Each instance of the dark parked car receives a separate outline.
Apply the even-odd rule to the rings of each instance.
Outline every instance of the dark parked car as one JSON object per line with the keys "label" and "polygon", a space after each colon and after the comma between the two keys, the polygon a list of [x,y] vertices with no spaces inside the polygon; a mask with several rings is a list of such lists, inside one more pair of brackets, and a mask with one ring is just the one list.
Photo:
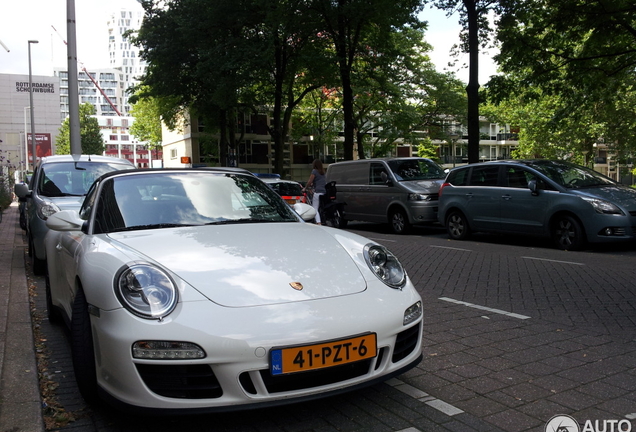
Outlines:
{"label": "dark parked car", "polygon": [[556,247],[565,250],[579,250],[587,243],[602,243],[628,241],[635,239],[636,219],[636,190],[618,183],[589,168],[562,161],[540,160],[510,160],[472,164],[453,169],[448,175],[440,190],[438,221],[447,228],[450,237],[454,239],[464,239],[476,231],[535,235],[551,237]]}

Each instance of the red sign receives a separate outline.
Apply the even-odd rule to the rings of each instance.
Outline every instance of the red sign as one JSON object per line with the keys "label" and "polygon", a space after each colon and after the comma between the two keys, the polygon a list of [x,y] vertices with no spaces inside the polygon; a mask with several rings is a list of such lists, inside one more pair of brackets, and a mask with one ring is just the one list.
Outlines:
{"label": "red sign", "polygon": [[[36,141],[36,154],[37,158],[40,158],[52,155],[51,134],[47,133],[35,133]],[[29,163],[33,163],[32,152],[32,133],[27,134],[28,138],[28,142],[27,147],[28,147]]]}

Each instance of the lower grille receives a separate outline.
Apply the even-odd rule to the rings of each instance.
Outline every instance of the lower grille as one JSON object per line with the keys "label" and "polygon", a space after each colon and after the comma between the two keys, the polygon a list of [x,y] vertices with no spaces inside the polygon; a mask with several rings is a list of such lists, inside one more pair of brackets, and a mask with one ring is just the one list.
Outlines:
{"label": "lower grille", "polygon": [[261,370],[260,373],[263,381],[269,393],[278,393],[322,386],[352,379],[367,374],[373,359],[368,359],[361,361],[349,364],[306,372],[302,372],[286,375],[272,376],[268,370]]}
{"label": "lower grille", "polygon": [[401,332],[397,335],[396,342],[392,358],[392,362],[395,363],[405,358],[413,352],[420,338],[420,325],[413,326],[410,328]]}
{"label": "lower grille", "polygon": [[151,391],[159,395],[172,398],[193,399],[218,398],[222,396],[223,391],[211,368],[207,365],[166,365],[136,364],[136,368],[142,379]]}

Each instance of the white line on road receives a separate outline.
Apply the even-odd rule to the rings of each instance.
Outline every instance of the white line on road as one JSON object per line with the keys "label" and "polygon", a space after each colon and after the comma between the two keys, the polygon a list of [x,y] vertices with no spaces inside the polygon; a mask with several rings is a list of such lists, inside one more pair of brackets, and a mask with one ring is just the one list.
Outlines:
{"label": "white line on road", "polygon": [[535,257],[523,256],[520,258],[524,259],[535,260],[546,261],[555,263],[568,264],[574,265],[585,266],[585,264],[583,263],[564,261],[556,260],[541,258]]}
{"label": "white line on road", "polygon": [[396,389],[444,413],[449,416],[453,416],[464,412],[464,411],[456,407],[434,397],[412,386],[405,383],[398,379],[394,378],[385,382]]}
{"label": "white line on road", "polygon": [[469,307],[478,309],[511,317],[519,319],[530,319],[531,317],[510,312],[502,310],[487,307],[466,302],[450,298],[445,297],[441,297],[438,299],[445,301]]}
{"label": "white line on road", "polygon": [[397,240],[392,240],[384,238],[380,238],[366,237],[372,240],[380,241],[393,242],[397,242]]}
{"label": "white line on road", "polygon": [[447,249],[452,250],[461,251],[472,252],[472,250],[460,248],[451,247],[443,246],[429,245],[430,247],[435,248]]}

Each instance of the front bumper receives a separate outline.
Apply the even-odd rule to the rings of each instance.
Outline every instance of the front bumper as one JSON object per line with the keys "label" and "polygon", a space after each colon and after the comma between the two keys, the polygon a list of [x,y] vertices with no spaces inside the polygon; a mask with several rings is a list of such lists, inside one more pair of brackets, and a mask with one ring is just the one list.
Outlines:
{"label": "front bumper", "polygon": [[[91,316],[96,356],[98,386],[107,397],[121,406],[151,411],[162,410],[185,412],[233,410],[295,402],[349,390],[381,381],[414,367],[421,359],[422,318],[404,327],[402,323],[404,310],[420,299],[416,293],[400,292],[386,288],[390,297],[403,298],[389,308],[384,298],[365,306],[364,317],[360,312],[360,295],[355,295],[310,302],[293,303],[251,308],[223,308],[206,301],[180,303],[174,313],[162,322],[139,319],[124,310],[100,311],[100,317]],[[348,337],[372,331],[377,334],[377,357],[337,367],[274,377],[269,372],[269,353],[272,348],[322,342]],[[207,354],[206,358],[194,360],[149,360],[133,358],[131,347],[137,340],[167,340],[192,342],[202,347]]]}

